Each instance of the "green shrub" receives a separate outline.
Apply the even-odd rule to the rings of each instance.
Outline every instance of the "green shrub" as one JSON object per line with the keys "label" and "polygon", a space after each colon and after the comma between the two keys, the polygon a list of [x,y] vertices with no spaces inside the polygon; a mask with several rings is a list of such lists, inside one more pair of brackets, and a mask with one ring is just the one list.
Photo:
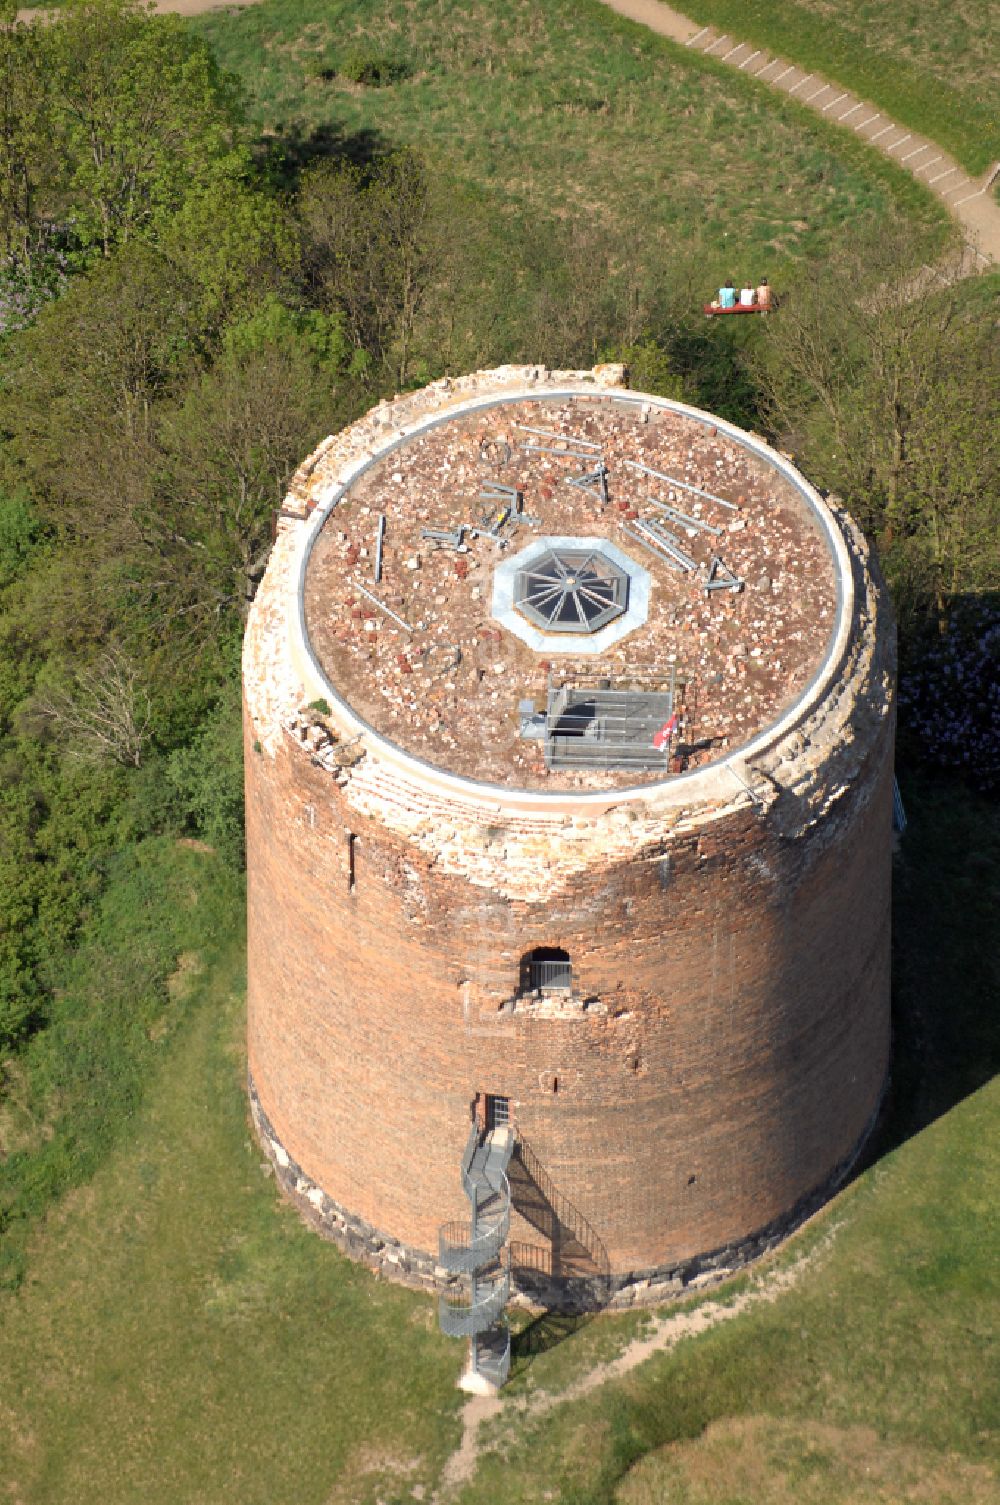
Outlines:
{"label": "green shrub", "polygon": [[192,741],[172,753],[167,760],[167,780],[172,792],[171,808],[183,826],[219,850],[229,861],[242,867],[244,858],[243,753],[239,691],[238,684],[231,684]]}
{"label": "green shrub", "polygon": [[624,363],[629,371],[631,384],[635,390],[680,400],[684,395],[682,377],[675,371],[669,352],[654,338],[647,336],[631,344],[614,346],[601,352],[601,360]]}
{"label": "green shrub", "polygon": [[9,496],[0,494],[0,589],[10,585],[27,565],[31,555],[38,546],[43,536],[43,530],[35,508],[27,497],[20,494]]}
{"label": "green shrub", "polygon": [[31,1032],[37,1021],[40,1004],[38,990],[33,985],[31,978],[22,974],[17,976],[0,976],[0,1049],[9,1049],[16,1046]]}
{"label": "green shrub", "polygon": [[391,55],[377,53],[357,47],[347,54],[341,62],[339,70],[340,74],[355,84],[378,88],[392,85],[409,75],[409,68],[404,61]]}
{"label": "green shrub", "polygon": [[336,68],[332,65],[324,54],[320,53],[308,57],[304,63],[304,73],[307,79],[329,82],[336,76]]}

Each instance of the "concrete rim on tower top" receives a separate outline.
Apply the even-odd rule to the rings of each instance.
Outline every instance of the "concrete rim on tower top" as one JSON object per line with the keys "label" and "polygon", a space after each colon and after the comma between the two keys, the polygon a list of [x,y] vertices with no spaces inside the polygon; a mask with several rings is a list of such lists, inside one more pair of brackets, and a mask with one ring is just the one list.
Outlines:
{"label": "concrete rim on tower top", "polygon": [[[855,603],[852,563],[843,535],[825,501],[792,464],[763,440],[712,414],[677,401],[614,386],[595,387],[592,381],[579,380],[544,386],[523,385],[477,395],[431,413],[420,415],[360,458],[349,462],[319,492],[306,527],[300,529],[291,573],[297,584],[288,612],[288,643],[293,663],[302,679],[306,701],[325,697],[333,709],[333,717],[346,737],[363,737],[370,751],[417,782],[498,808],[555,812],[566,809],[595,813],[626,802],[648,802],[655,798],[657,805],[691,805],[718,798],[724,790],[732,794],[734,777],[743,780],[732,764],[743,766],[789,733],[824,696],[838,672],[850,639]],[[349,489],[374,465],[431,430],[465,416],[520,402],[544,404],[598,396],[628,407],[658,409],[715,430],[773,468],[797,493],[827,546],[835,582],[835,611],[826,649],[808,684],[777,718],[724,755],[697,768],[643,784],[599,790],[545,790],[520,788],[472,778],[409,752],[365,719],[334,686],[315,653],[306,624],[305,580],[313,550],[327,521]]]}

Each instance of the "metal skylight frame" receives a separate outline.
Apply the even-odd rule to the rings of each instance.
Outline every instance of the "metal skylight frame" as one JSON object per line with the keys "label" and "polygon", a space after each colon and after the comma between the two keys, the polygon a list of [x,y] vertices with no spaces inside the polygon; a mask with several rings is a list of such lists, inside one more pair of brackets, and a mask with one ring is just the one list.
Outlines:
{"label": "metal skylight frame", "polygon": [[629,576],[601,550],[553,547],[518,571],[514,582],[513,603],[515,608],[543,631],[553,633],[592,634],[622,615],[627,610]]}

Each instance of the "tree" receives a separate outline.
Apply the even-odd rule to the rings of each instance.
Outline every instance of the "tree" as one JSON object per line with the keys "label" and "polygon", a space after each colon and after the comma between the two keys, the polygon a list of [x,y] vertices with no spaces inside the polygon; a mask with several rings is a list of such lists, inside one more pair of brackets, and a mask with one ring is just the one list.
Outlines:
{"label": "tree", "polygon": [[266,564],[274,512],[280,505],[292,473],[320,436],[336,423],[335,373],[316,353],[307,334],[289,314],[270,338],[266,334],[248,346],[232,338],[218,359],[161,420],[158,437],[161,459],[148,506],[136,519],[148,548],[143,571],[146,591],[155,591],[165,616],[184,617],[200,624],[233,611],[244,617]]}
{"label": "tree", "polygon": [[64,161],[64,184],[78,234],[85,245],[97,244],[104,256],[142,231],[161,226],[192,191],[245,174],[249,159],[238,138],[239,101],[235,82],[221,73],[209,48],[175,15],[152,16],[138,0],[71,0],[44,32],[43,57],[54,129]]}
{"label": "tree", "polygon": [[18,21],[15,0],[0,0],[0,253],[5,258],[29,259],[39,233],[42,187],[56,167],[51,138],[46,85],[39,28]]}
{"label": "tree", "polygon": [[141,540],[135,529],[136,510],[148,492],[148,479],[155,455],[153,403],[170,395],[195,357],[191,282],[154,250],[139,244],[96,266],[88,277],[75,279],[69,295],[45,307],[34,325],[13,340],[0,387],[0,427],[8,433],[8,453],[54,523],[82,538],[98,538],[107,553],[127,549]]}
{"label": "tree", "polygon": [[903,610],[931,603],[943,614],[949,595],[961,590],[995,588],[1000,582],[1000,564],[990,541],[997,529],[1000,450],[993,395],[998,356],[997,330],[976,287],[963,278],[964,260],[958,253],[933,269],[914,270],[921,248],[906,231],[880,229],[855,235],[821,269],[810,267],[790,289],[778,313],[766,322],[765,354],[760,369],[768,393],[770,426],[793,437],[807,472],[843,496],[866,528],[875,534]]}
{"label": "tree", "polygon": [[156,245],[165,259],[189,285],[200,338],[206,343],[214,341],[224,327],[248,315],[270,298],[293,293],[298,275],[300,253],[294,219],[285,203],[250,182],[229,180],[193,189],[159,231]]}
{"label": "tree", "polygon": [[455,233],[441,187],[415,153],[405,151],[382,160],[369,170],[341,163],[324,163],[306,175],[299,201],[308,274],[322,307],[343,310],[352,342],[373,357],[376,366],[389,366],[395,387],[404,388],[409,380],[417,322],[434,284],[441,278],[448,259],[448,240]]}
{"label": "tree", "polygon": [[114,761],[124,766],[138,768],[141,764],[143,751],[150,738],[151,703],[148,691],[141,685],[137,664],[119,647],[111,643],[93,666],[77,669],[66,686],[39,693],[35,704],[36,712],[52,724],[67,756],[93,762]]}

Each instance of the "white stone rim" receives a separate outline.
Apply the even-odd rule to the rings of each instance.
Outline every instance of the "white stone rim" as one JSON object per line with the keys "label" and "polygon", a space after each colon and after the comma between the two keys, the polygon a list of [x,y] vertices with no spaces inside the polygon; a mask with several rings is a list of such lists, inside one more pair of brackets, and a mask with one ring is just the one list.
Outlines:
{"label": "white stone rim", "polygon": [[[343,467],[337,479],[326,486],[305,526],[299,530],[292,570],[296,584],[287,615],[288,641],[293,663],[302,678],[306,699],[326,698],[334,709],[336,720],[349,736],[363,738],[372,752],[420,785],[497,810],[596,813],[628,803],[688,806],[738,792],[732,763],[747,764],[792,731],[821,699],[842,663],[851,631],[855,600],[853,570],[847,545],[832,513],[820,494],[793,465],[767,443],[712,413],[672,399],[582,381],[561,383],[551,388],[535,385],[489,391],[425,415],[397,429],[392,439]],[[481,781],[451,771],[408,752],[363,719],[330,682],[313,651],[305,624],[304,583],[312,549],[331,512],[354,481],[377,461],[426,430],[483,409],[526,401],[549,403],[563,398],[596,396],[627,405],[655,407],[712,427],[771,465],[792,485],[816,520],[827,543],[834,567],[836,598],[834,621],[825,655],[809,683],[779,718],[723,757],[693,770],[644,784],[596,791],[536,790]]]}

